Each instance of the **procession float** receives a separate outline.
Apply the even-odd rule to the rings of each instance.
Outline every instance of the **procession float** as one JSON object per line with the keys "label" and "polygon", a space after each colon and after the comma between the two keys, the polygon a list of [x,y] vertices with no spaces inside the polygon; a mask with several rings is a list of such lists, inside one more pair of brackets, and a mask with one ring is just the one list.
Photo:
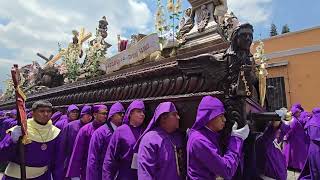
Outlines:
{"label": "procession float", "polygon": [[[238,19],[233,13],[229,13],[226,0],[189,0],[191,7],[182,11],[180,1],[169,3],[165,8],[159,0],[155,23],[157,33],[147,35],[141,34],[132,35],[130,40],[124,40],[118,35],[118,53],[110,57],[106,53],[111,46],[107,41],[108,33],[108,22],[105,16],[100,20],[94,36],[83,28],[78,31],[73,31],[73,40],[66,48],[60,47],[59,53],[48,58],[38,52],[38,56],[45,60],[45,64],[41,66],[36,61],[29,65],[20,68],[20,86],[27,96],[26,105],[29,109],[36,100],[49,100],[57,110],[64,111],[67,106],[71,104],[80,105],[102,103],[110,105],[117,101],[122,102],[126,107],[133,99],[142,99],[146,105],[146,116],[149,120],[153,111],[160,102],[167,101],[174,102],[181,118],[180,127],[184,130],[191,127],[195,119],[198,104],[203,96],[209,95],[217,97],[223,101],[225,105],[227,121],[227,127],[224,134],[230,133],[233,122],[237,122],[241,126],[249,124],[253,134],[262,130],[266,122],[275,116],[266,113],[269,104],[265,98],[266,90],[266,79],[265,58],[259,53],[253,56],[250,50],[253,39],[253,26],[247,23],[240,23]],[[0,102],[0,109],[11,109],[15,108],[14,90],[9,80],[8,87]],[[253,153],[253,148],[255,136],[251,135],[248,139],[245,146],[245,154]],[[164,8],[169,11],[171,24],[167,26],[163,15]],[[251,162],[253,158],[245,157],[245,163]],[[246,171],[237,176],[246,177]],[[83,48],[83,43],[88,43],[88,48]],[[164,37],[165,32],[170,32],[170,36]],[[84,60],[81,64],[79,60],[83,56]]]}

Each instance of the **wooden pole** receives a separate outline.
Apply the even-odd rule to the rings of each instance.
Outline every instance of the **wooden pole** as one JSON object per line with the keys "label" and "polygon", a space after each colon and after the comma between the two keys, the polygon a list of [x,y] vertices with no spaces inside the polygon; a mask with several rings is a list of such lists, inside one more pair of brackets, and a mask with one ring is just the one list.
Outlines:
{"label": "wooden pole", "polygon": [[24,148],[23,139],[26,134],[27,131],[25,130],[27,129],[26,124],[26,118],[25,103],[24,105],[25,100],[24,96],[20,90],[19,87],[20,74],[18,69],[18,65],[16,63],[11,70],[11,72],[12,78],[15,90],[16,101],[17,117],[18,125],[21,126],[22,135],[19,139],[18,144],[20,163],[21,180],[26,180],[26,176],[25,157],[25,153]]}

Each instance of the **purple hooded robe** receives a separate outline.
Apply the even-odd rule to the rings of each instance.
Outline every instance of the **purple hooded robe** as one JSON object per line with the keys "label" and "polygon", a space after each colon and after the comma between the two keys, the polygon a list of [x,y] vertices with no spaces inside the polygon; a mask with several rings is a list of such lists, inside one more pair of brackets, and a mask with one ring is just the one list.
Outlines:
{"label": "purple hooded robe", "polygon": [[[71,120],[68,116],[67,114],[67,117],[63,119],[62,118],[57,122],[56,122],[55,126],[62,130],[70,121],[71,123]],[[75,110],[79,110],[79,108],[75,105],[70,105],[67,110],[68,115],[71,111]]]}
{"label": "purple hooded robe", "polygon": [[53,124],[56,124],[59,119],[60,119],[63,114],[62,112],[59,111],[55,112],[51,117],[51,121],[52,119]]}
{"label": "purple hooded robe", "polygon": [[[283,152],[285,154],[286,158],[287,166],[288,168],[292,168],[296,170],[301,170],[303,167],[307,157],[308,152],[309,140],[308,136],[307,135],[304,130],[305,122],[302,118],[302,116],[296,117],[293,116],[292,122],[290,126],[291,129],[289,131],[286,135],[286,139],[287,141],[284,147]],[[293,115],[298,111],[302,111],[303,109],[300,104],[295,104],[291,109],[291,111]]]}
{"label": "purple hooded robe", "polygon": [[143,131],[142,127],[134,127],[130,125],[129,118],[131,111],[135,109],[139,109],[144,110],[144,105],[143,101],[135,100],[129,106],[125,114],[123,122],[124,124],[117,128],[113,134],[110,140],[105,157],[103,164],[102,178],[105,180],[112,180],[116,178],[118,180],[137,180],[137,170],[131,168],[132,161],[134,153],[138,153],[133,148]]}
{"label": "purple hooded robe", "polygon": [[[267,127],[262,135],[257,138],[256,143],[256,154],[258,173],[259,175],[263,175],[274,179],[281,180],[286,180],[287,178],[287,170],[285,156],[283,155],[280,143],[282,139],[276,139],[276,134],[278,130],[280,129],[280,134],[285,134],[290,130],[290,126],[283,123],[282,123],[279,128],[279,129],[274,129],[273,125],[271,124]],[[280,135],[280,138],[284,136]]]}
{"label": "purple hooded robe", "polygon": [[[86,180],[86,169],[88,153],[88,150],[91,137],[94,131],[104,124],[95,120],[91,121],[93,122],[87,124],[80,129],[77,135],[74,145],[73,150],[67,172],[67,177],[79,177],[84,180],[85,178]],[[93,108],[93,112],[96,113],[102,110],[103,110],[107,111],[107,107],[104,105],[94,105]]]}
{"label": "purple hooded robe", "polygon": [[320,108],[314,108],[313,111],[313,115],[306,125],[305,128],[310,139],[310,143],[307,160],[301,173],[299,179],[304,180],[310,179],[311,180],[316,180],[320,179]]}
{"label": "purple hooded robe", "polygon": [[[154,115],[149,124],[147,128],[142,135],[135,146],[138,146],[139,149],[138,154],[138,180],[161,180],[165,179],[176,180],[180,180],[184,179],[182,169],[185,169],[184,164],[182,163],[185,152],[185,143],[183,143],[184,138],[183,134],[178,132],[178,130],[170,134],[160,127],[157,124],[159,117],[164,113],[177,112],[176,108],[172,102],[166,102],[159,104],[154,113]],[[177,158],[181,156],[181,159]]]}
{"label": "purple hooded robe", "polygon": [[0,135],[0,140],[1,140],[5,137],[6,133],[7,130],[15,126],[16,124],[17,126],[17,122],[16,118],[11,117],[13,116],[17,116],[17,110],[15,109],[13,110],[11,110],[10,115],[8,118],[4,119],[2,123],[1,122]]}
{"label": "purple hooded robe", "polygon": [[241,138],[234,136],[230,136],[229,140],[229,144],[226,153],[222,155],[221,148],[219,145],[219,133],[213,131],[206,127],[206,124],[211,120],[225,113],[224,107],[222,103],[219,99],[209,96],[205,96],[201,101],[198,108],[196,120],[192,128],[189,130],[188,135],[189,136],[187,144],[188,165],[187,170],[188,179],[195,180],[201,179],[202,180],[208,180],[215,179],[217,175],[227,179],[231,179],[235,173],[240,160],[240,156],[242,151],[243,141]]}
{"label": "purple hooded robe", "polygon": [[[78,133],[81,127],[82,127],[85,125],[81,120],[77,120],[69,123],[67,125],[62,131],[61,133],[62,135],[62,140],[61,147],[59,147],[63,149],[63,156],[64,164],[63,162],[64,172],[64,176],[66,176],[67,169],[69,164],[73,149],[74,143],[76,139]],[[85,105],[82,109],[81,111],[80,118],[81,119],[83,115],[88,114],[88,115],[92,115],[92,110],[91,106]]]}
{"label": "purple hooded robe", "polygon": [[123,113],[126,111],[121,103],[117,102],[111,106],[108,116],[107,122],[96,130],[93,134],[90,143],[89,147],[87,164],[86,175],[86,179],[89,180],[102,180],[102,167],[105,156],[110,139],[112,135],[115,130],[112,126],[110,121],[113,115],[117,113]]}

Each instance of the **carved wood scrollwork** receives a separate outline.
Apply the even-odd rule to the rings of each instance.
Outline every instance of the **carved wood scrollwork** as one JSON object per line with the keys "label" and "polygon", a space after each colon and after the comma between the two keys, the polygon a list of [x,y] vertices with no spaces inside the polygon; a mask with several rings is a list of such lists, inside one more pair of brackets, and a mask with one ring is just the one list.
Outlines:
{"label": "carved wood scrollwork", "polygon": [[209,54],[203,54],[194,57],[183,59],[178,59],[178,68],[187,76],[192,76],[190,75],[198,76],[204,78],[201,82],[202,83],[204,87],[199,88],[206,91],[213,90],[224,90],[222,83],[226,81],[223,80],[226,78],[227,73],[226,69],[227,63],[224,61],[217,60],[213,55]]}

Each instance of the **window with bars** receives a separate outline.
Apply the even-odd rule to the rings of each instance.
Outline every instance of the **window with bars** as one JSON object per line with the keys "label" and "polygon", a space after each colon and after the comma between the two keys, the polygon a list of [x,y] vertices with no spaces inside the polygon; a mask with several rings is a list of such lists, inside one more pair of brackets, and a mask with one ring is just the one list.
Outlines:
{"label": "window with bars", "polygon": [[267,92],[266,96],[268,103],[268,110],[270,111],[274,111],[283,107],[286,107],[287,105],[286,97],[285,84],[284,77],[276,77],[274,78],[268,78],[267,81]]}

